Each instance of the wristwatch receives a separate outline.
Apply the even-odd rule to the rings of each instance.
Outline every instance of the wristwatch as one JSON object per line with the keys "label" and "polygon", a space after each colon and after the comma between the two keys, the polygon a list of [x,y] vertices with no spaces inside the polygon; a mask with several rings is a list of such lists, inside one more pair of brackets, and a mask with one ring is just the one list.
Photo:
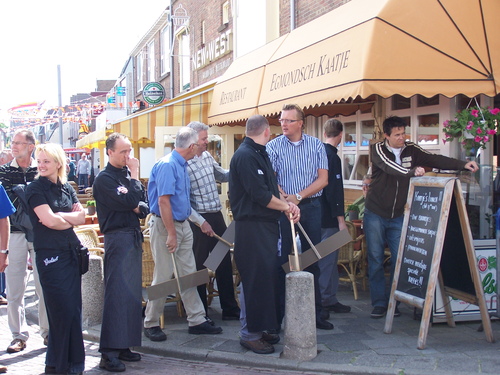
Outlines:
{"label": "wristwatch", "polygon": [[9,250],[7,249],[5,250],[0,250],[0,253],[3,254],[9,254]]}
{"label": "wristwatch", "polygon": [[302,200],[302,196],[301,195],[297,193],[296,196],[297,201],[300,202]]}

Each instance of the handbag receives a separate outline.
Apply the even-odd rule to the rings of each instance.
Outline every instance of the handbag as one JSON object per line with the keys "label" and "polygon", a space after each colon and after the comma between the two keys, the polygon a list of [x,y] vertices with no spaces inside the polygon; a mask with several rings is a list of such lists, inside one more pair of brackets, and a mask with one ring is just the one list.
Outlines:
{"label": "handbag", "polygon": [[88,248],[84,246],[80,246],[80,247],[77,251],[78,259],[79,263],[80,273],[82,275],[86,273],[88,271],[89,267],[89,256],[90,254]]}

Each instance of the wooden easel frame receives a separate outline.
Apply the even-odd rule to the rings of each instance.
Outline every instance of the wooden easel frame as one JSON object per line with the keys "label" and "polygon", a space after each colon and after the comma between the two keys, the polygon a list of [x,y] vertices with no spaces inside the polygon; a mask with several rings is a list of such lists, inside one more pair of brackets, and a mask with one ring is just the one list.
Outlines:
{"label": "wooden easel frame", "polygon": [[[396,301],[400,301],[423,310],[418,340],[418,349],[424,349],[426,342],[435,294],[436,287],[439,287],[442,296],[448,326],[455,327],[453,316],[448,297],[455,297],[478,306],[480,311],[487,342],[494,342],[491,324],[480,277],[477,267],[472,235],[463,197],[460,181],[456,178],[421,177],[411,180],[398,254],[386,318],[384,333],[391,333]],[[440,218],[438,226],[426,292],[425,299],[416,297],[398,290],[398,283],[404,254],[406,238],[414,192],[416,186],[442,187],[444,191]],[[463,235],[468,264],[474,286],[475,295],[445,286],[441,272],[440,266],[450,207],[453,196],[457,206],[461,230]]]}

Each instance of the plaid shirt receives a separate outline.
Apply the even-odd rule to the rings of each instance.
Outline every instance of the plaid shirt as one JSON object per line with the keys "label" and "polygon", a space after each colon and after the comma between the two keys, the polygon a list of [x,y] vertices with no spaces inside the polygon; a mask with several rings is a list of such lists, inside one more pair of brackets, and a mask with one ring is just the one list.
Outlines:
{"label": "plaid shirt", "polygon": [[220,211],[222,207],[219,197],[216,181],[221,182],[227,182],[229,177],[229,171],[222,168],[219,165],[208,151],[204,151],[200,157],[196,156],[192,159],[188,161],[188,172],[191,186],[190,201],[192,209],[192,213],[190,219],[201,225],[206,220],[198,213],[214,213]]}

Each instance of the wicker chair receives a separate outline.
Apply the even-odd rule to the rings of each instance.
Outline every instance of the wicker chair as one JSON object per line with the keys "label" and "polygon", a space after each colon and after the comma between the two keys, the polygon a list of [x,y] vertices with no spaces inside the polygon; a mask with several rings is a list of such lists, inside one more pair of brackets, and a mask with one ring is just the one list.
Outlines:
{"label": "wicker chair", "polygon": [[80,227],[76,228],[73,228],[82,245],[88,248],[89,252],[96,255],[104,256],[104,244],[100,242],[99,237],[97,233],[93,228],[87,227]]}
{"label": "wicker chair", "polygon": [[[351,282],[352,284],[355,300],[358,300],[357,279],[362,279],[364,288],[366,286],[365,281],[366,276],[361,262],[364,262],[366,257],[364,235],[357,236],[356,229],[352,222],[346,221],[347,227],[352,238],[352,240],[346,244],[342,246],[339,250],[338,264],[344,269],[348,276],[340,276],[339,281]],[[355,250],[355,244],[360,244],[360,250]]]}
{"label": "wicker chair", "polygon": [[[143,243],[142,266],[142,287],[145,288],[151,286],[153,279],[154,265],[154,261],[151,249],[150,236],[145,234]],[[181,298],[180,297],[180,293],[178,293],[174,296],[168,296],[166,299],[166,303],[173,302],[177,303],[177,312],[180,318],[184,315],[184,311]],[[160,327],[163,328],[164,326],[164,317],[163,312],[160,317]],[[143,306],[145,306],[147,302],[146,300],[143,300]]]}

